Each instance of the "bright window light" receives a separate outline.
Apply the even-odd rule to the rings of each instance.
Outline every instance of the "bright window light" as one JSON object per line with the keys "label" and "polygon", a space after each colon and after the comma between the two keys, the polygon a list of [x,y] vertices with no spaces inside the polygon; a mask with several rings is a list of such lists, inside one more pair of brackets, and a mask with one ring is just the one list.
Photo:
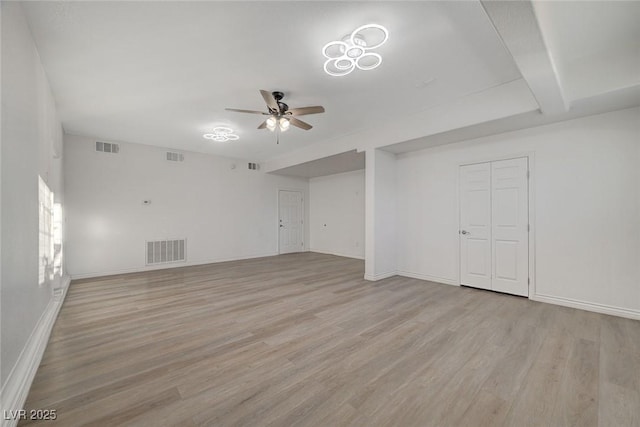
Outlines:
{"label": "bright window light", "polygon": [[43,179],[39,176],[39,284],[42,285],[48,280],[54,279],[54,245],[53,222],[53,216],[54,196],[53,194]]}
{"label": "bright window light", "polygon": [[53,271],[55,275],[61,276],[63,275],[62,266],[62,260],[63,252],[62,248],[63,218],[62,205],[59,203],[54,203],[53,208]]}

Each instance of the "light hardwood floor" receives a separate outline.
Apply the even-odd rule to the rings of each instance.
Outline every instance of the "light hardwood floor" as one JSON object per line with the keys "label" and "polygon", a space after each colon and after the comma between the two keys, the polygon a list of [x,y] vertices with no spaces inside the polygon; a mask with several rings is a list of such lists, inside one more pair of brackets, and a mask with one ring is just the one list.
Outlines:
{"label": "light hardwood floor", "polygon": [[506,295],[398,277],[375,282],[363,281],[363,261],[311,253],[305,253],[78,281],[73,281],[26,403],[28,409],[57,409],[58,419],[45,425],[218,426],[597,426],[640,426],[640,322],[540,303]]}

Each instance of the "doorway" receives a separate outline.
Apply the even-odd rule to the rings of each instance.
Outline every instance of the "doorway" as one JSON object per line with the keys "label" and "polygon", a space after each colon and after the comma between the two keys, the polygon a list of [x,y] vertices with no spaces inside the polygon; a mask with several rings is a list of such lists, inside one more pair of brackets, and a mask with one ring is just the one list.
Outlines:
{"label": "doorway", "polygon": [[462,285],[523,296],[529,296],[529,212],[528,157],[464,165],[460,166],[460,228],[460,281]]}

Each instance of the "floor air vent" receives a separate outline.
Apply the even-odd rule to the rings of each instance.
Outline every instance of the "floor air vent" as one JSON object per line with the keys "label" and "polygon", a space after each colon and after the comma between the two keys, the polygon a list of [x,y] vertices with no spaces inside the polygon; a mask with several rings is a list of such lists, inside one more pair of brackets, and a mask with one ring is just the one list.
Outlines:
{"label": "floor air vent", "polygon": [[146,264],[149,265],[169,263],[185,261],[186,259],[186,239],[173,239],[171,240],[147,241],[146,244]]}
{"label": "floor air vent", "polygon": [[255,163],[248,163],[248,169],[251,170],[259,170],[259,164]]}
{"label": "floor air vent", "polygon": [[113,153],[115,154],[119,152],[119,145],[115,143],[110,143],[98,141],[96,141],[96,151],[98,152]]}

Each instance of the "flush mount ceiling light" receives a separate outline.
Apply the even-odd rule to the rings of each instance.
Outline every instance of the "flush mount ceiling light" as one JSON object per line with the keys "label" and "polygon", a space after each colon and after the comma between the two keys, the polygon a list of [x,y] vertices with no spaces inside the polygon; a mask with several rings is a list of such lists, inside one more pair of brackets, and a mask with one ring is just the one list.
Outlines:
{"label": "flush mount ceiling light", "polygon": [[208,133],[203,135],[204,139],[209,139],[218,142],[226,142],[239,139],[239,135],[233,134],[233,129],[226,127],[217,127],[212,130],[212,133]]}
{"label": "flush mount ceiling light", "polygon": [[388,37],[388,32],[386,28],[377,24],[368,24],[360,27],[355,30],[349,35],[345,36],[342,40],[329,42],[323,47],[322,52],[327,59],[324,64],[324,69],[326,73],[332,76],[343,76],[349,74],[356,68],[366,71],[376,68],[381,64],[383,58],[379,54],[370,51],[379,47],[387,41]]}

